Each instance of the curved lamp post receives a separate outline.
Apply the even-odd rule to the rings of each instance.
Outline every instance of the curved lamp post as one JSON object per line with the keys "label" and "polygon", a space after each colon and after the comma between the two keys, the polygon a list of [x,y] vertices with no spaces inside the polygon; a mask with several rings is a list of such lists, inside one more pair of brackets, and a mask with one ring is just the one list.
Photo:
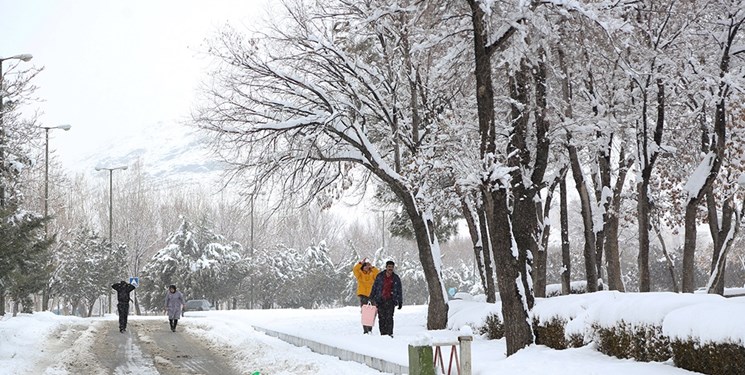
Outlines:
{"label": "curved lamp post", "polygon": [[[112,250],[113,242],[112,230],[113,226],[113,190],[112,186],[113,178],[113,170],[125,170],[129,167],[125,165],[124,166],[112,167],[95,167],[95,171],[108,170],[109,172],[109,229],[110,251]],[[112,296],[110,291],[109,294],[109,309],[108,313],[111,314],[112,312]]]}
{"label": "curved lamp post", "polygon": [[[49,131],[53,129],[61,129],[67,131],[71,129],[71,125],[67,124],[62,125],[47,127],[41,126],[45,131],[45,182],[44,205],[44,216],[45,220],[48,216],[49,182]],[[44,225],[45,233],[45,239],[48,233],[46,220]]]}

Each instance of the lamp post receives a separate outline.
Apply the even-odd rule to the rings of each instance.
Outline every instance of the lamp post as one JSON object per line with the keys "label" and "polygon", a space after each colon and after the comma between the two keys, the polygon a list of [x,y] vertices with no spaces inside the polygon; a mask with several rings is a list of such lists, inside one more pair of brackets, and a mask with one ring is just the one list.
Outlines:
{"label": "lamp post", "polygon": [[[2,67],[4,62],[7,60],[19,60],[25,62],[29,61],[34,57],[30,54],[20,54],[4,58],[0,56],[0,163],[4,164],[5,158],[5,134],[3,121],[4,113],[4,103],[3,98],[4,94],[3,75],[3,71]],[[0,208],[4,208],[6,203],[5,194],[5,181],[0,181]]]}
{"label": "lamp post", "polygon": [[[53,129],[61,129],[65,131],[69,131],[72,125],[66,124],[65,125],[61,125],[49,127],[42,127],[45,131],[45,181],[44,204],[44,216],[45,220],[48,216],[49,182],[49,131]],[[45,239],[48,234],[47,223],[46,220],[44,225],[45,235]]]}
{"label": "lamp post", "polygon": [[[254,192],[249,193],[250,203],[250,244],[249,255],[252,263],[255,264],[253,259],[254,251],[254,214],[255,200],[258,193]],[[249,308],[252,309],[254,308],[254,288],[253,284],[252,275],[249,275]]]}
{"label": "lamp post", "polygon": [[382,209],[371,209],[372,212],[379,212],[382,214],[381,231],[381,247],[385,250],[386,234],[385,236],[386,226],[385,228],[386,222],[386,214],[387,210],[384,208],[380,208]]}
{"label": "lamp post", "polygon": [[[109,171],[109,230],[110,252],[113,245],[113,230],[112,232],[113,224],[113,170],[125,170],[129,167],[125,165],[124,166],[112,167],[95,167],[96,171],[107,170]],[[110,291],[109,296],[109,309],[108,313],[111,314],[112,312],[112,296]]]}

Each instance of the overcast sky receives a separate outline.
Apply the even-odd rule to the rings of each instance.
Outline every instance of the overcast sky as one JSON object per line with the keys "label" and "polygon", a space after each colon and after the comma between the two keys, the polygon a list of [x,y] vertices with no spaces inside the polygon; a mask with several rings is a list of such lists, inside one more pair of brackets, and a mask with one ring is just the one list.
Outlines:
{"label": "overcast sky", "polygon": [[45,69],[34,83],[39,87],[37,94],[43,101],[33,106],[42,112],[40,126],[72,124],[70,132],[51,131],[50,148],[56,151],[66,168],[73,170],[79,157],[96,150],[103,141],[136,132],[160,122],[175,122],[188,118],[196,87],[203,78],[208,60],[204,55],[204,40],[214,35],[217,30],[228,22],[239,27],[265,17],[264,0],[130,0],[122,1],[100,0],[0,0],[0,58],[28,52],[35,57],[28,64]]}

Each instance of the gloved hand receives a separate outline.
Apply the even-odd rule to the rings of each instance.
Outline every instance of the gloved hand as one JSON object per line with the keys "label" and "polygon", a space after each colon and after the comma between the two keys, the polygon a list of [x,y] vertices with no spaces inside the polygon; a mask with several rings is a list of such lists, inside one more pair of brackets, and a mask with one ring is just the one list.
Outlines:
{"label": "gloved hand", "polygon": [[398,306],[399,311],[402,307],[402,303],[399,303]]}

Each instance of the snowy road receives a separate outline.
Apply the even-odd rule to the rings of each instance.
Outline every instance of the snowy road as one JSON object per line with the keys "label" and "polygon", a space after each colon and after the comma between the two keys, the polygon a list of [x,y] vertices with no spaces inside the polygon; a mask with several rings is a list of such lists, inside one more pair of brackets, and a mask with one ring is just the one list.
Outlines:
{"label": "snowy road", "polygon": [[90,321],[90,326],[78,325],[62,326],[56,336],[59,340],[50,343],[44,360],[39,363],[34,373],[49,374],[141,374],[145,375],[158,374],[166,375],[189,374],[241,374],[229,366],[226,357],[228,353],[212,349],[207,343],[193,337],[182,330],[175,333],[169,331],[167,321],[163,319],[155,320],[130,320],[126,334],[122,334],[117,329],[115,321],[105,320]]}
{"label": "snowy road", "polygon": [[9,355],[12,366],[5,368],[0,367],[0,374],[89,375],[139,375],[254,374],[292,375],[341,374],[382,374],[359,363],[341,361],[337,358],[313,353],[307,348],[300,348],[254,330],[249,326],[215,320],[205,316],[190,316],[181,319],[176,333],[171,333],[166,316],[130,316],[126,334],[119,333],[115,314],[100,318],[67,318],[55,320],[56,324],[41,342],[17,336],[12,338],[14,348]]}

